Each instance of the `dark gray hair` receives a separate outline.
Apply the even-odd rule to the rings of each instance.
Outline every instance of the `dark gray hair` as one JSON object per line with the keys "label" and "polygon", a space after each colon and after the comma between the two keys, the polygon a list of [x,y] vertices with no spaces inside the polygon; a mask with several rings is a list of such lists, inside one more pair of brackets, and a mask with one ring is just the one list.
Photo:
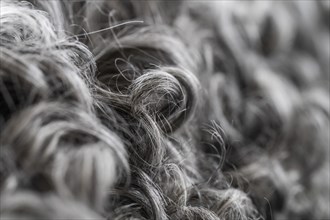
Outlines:
{"label": "dark gray hair", "polygon": [[1,0],[0,23],[0,219],[59,219],[170,220],[253,220],[330,219],[329,198],[329,114],[329,59],[330,1],[224,1],[102,0],[33,0],[27,1]]}

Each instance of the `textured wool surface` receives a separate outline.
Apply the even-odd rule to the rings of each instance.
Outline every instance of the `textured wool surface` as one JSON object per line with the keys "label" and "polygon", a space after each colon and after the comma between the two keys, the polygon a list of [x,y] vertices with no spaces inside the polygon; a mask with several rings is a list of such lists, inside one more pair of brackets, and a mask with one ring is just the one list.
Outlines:
{"label": "textured wool surface", "polygon": [[296,1],[162,0],[0,0],[0,219],[57,220],[313,220],[330,219],[329,188],[329,120],[330,116],[329,97],[329,58],[330,4],[329,0],[311,1]]}

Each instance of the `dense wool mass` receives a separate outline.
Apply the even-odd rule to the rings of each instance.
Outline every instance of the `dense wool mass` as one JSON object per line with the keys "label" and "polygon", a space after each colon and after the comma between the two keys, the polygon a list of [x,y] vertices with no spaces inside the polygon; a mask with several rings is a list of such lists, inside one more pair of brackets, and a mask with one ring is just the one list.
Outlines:
{"label": "dense wool mass", "polygon": [[322,220],[330,219],[329,132],[330,45],[329,41],[330,21],[330,1],[277,1],[109,0],[1,0],[0,19],[0,219],[38,219],[71,220],[75,219],[158,220]]}

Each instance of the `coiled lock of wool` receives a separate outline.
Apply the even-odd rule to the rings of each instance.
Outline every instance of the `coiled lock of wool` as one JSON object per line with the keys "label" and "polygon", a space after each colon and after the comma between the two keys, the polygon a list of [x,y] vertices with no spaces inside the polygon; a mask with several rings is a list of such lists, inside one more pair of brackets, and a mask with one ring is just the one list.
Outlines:
{"label": "coiled lock of wool", "polygon": [[330,3],[325,1],[189,1],[83,0],[79,1],[1,0],[0,5],[0,219],[102,219],[181,220],[202,219],[207,220],[330,219],[329,188],[330,184],[329,167],[329,72],[330,66],[329,31]]}

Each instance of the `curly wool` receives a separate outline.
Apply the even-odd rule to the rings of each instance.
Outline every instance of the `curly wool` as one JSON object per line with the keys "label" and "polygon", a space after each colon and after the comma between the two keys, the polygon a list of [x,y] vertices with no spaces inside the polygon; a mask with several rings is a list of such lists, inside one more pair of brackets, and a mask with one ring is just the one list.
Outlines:
{"label": "curly wool", "polygon": [[90,219],[219,220],[249,220],[330,219],[329,132],[329,71],[330,67],[329,30],[330,5],[328,1],[192,1],[81,0],[77,1],[1,0],[0,21],[0,219]]}

